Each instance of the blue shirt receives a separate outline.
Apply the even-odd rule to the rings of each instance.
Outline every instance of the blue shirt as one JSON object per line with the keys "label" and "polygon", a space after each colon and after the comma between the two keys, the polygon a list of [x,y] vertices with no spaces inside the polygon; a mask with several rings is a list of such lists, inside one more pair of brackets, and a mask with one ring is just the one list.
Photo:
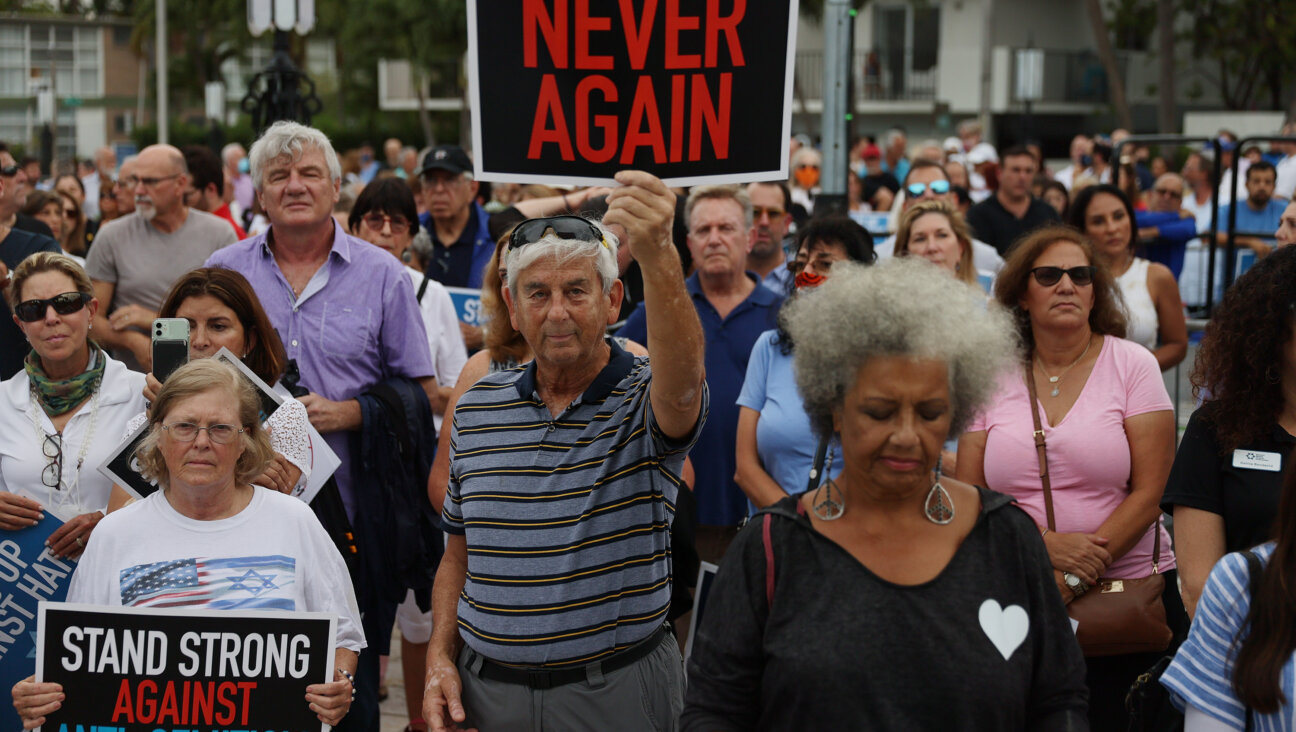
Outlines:
{"label": "blue shirt", "polygon": [[[1215,565],[1203,589],[1189,635],[1162,676],[1161,683],[1170,691],[1172,703],[1181,710],[1190,704],[1210,717],[1239,730],[1247,728],[1248,707],[1237,697],[1232,681],[1239,644],[1234,644],[1235,638],[1246,635],[1250,628],[1246,622],[1251,600],[1249,568],[1244,553],[1229,553]],[[1252,729],[1258,732],[1291,731],[1296,724],[1296,660],[1289,658],[1281,669],[1279,688],[1287,700],[1275,714],[1254,714]],[[1267,565],[1275,546],[1271,542],[1253,549],[1263,564]]]}
{"label": "blue shirt", "polygon": [[[555,417],[536,392],[536,363],[483,376],[459,401],[455,409],[449,481],[443,515],[446,532],[465,535],[468,571],[458,605],[459,633],[469,647],[498,662],[536,666],[591,662],[647,638],[663,623],[670,604],[672,575],[670,531],[685,456],[699,430],[680,440],[667,437],[658,428],[649,399],[652,375],[647,359],[635,359],[613,342],[609,362],[582,394]],[[707,410],[705,389],[698,423],[705,423]]]}
{"label": "blue shirt", "polygon": [[[706,343],[705,367],[710,393],[710,409],[708,419],[690,455],[696,475],[694,494],[697,500],[699,524],[710,526],[735,526],[747,515],[749,502],[734,480],[738,398],[753,347],[762,333],[776,326],[776,317],[784,298],[759,285],[759,277],[748,271],[747,276],[758,284],[747,298],[722,319],[703,293],[697,273],[688,278],[686,284],[702,324]],[[641,343],[647,343],[645,303],[640,303],[617,335]]]}
{"label": "blue shirt", "polygon": [[[1281,216],[1287,205],[1286,201],[1271,199],[1264,208],[1259,211],[1254,210],[1247,201],[1237,207],[1237,216],[1234,230],[1241,233],[1259,235],[1265,243],[1274,244],[1272,236],[1280,226]],[[1229,211],[1233,204],[1226,204],[1219,208],[1219,229],[1222,233],[1227,231]]]}
{"label": "blue shirt", "polygon": [[[752,350],[744,382],[736,404],[760,412],[756,435],[758,455],[765,471],[791,496],[805,491],[819,439],[812,427],[796,385],[792,353],[782,353],[776,329],[762,333]],[[833,476],[840,474],[844,467],[840,449],[834,449],[832,465],[827,474]],[[748,506],[753,512],[755,508],[749,501]]]}
{"label": "blue shirt", "polygon": [[[281,339],[288,358],[296,360],[301,373],[300,385],[332,401],[351,400],[386,378],[400,375],[414,380],[435,374],[425,329],[411,280],[401,263],[385,251],[345,233],[335,221],[333,243],[327,259],[297,298],[276,262],[267,241],[274,229],[223,248],[209,257],[205,266],[230,268],[246,276]],[[348,431],[326,433],[324,438],[342,462],[335,474],[347,514],[354,517],[357,501],[353,495]]]}
{"label": "blue shirt", "polygon": [[780,297],[786,297],[792,288],[794,279],[791,270],[787,269],[786,262],[777,266],[766,275],[761,281],[762,286],[768,289],[776,295]]}

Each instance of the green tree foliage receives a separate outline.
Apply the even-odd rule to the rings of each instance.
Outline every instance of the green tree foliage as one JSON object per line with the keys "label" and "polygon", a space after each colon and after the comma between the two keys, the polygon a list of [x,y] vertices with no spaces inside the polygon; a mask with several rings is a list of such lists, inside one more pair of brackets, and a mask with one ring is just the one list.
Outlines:
{"label": "green tree foliage", "polygon": [[[226,59],[239,57],[253,41],[247,27],[247,0],[166,0],[168,34],[171,42],[168,71],[168,89],[174,110],[203,105],[205,83],[212,81],[226,81],[221,74],[221,65]],[[130,44],[140,57],[151,55],[156,32],[156,2],[149,0],[115,0],[95,0],[106,5],[127,3],[133,6],[135,25]]]}
{"label": "green tree foliage", "polygon": [[1180,10],[1190,16],[1192,23],[1188,35],[1194,57],[1206,59],[1214,64],[1214,78],[1226,106],[1231,109],[1284,109],[1283,94],[1296,80],[1296,23],[1291,22],[1296,15],[1296,0],[1179,0]]}

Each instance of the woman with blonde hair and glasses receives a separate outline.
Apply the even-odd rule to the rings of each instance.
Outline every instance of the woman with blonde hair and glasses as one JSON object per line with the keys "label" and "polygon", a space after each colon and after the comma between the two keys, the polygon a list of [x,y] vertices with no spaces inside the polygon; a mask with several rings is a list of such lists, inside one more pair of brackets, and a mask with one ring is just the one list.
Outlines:
{"label": "woman with blonde hair and glasses", "polygon": [[22,530],[39,522],[47,511],[64,523],[49,538],[50,553],[60,557],[79,557],[107,507],[112,483],[96,470],[116,448],[130,418],[145,408],[143,375],[128,370],[90,339],[92,319],[99,306],[85,271],[67,255],[43,252],[28,257],[15,269],[7,294],[14,318],[31,347],[22,371],[0,385],[0,532]]}

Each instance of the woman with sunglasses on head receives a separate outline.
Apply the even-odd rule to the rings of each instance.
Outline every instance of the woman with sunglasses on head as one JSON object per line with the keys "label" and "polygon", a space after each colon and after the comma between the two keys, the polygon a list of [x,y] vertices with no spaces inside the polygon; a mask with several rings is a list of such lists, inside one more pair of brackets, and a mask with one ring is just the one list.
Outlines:
{"label": "woman with sunglasses on head", "polygon": [[99,306],[85,271],[66,255],[44,252],[27,257],[14,271],[7,296],[15,321],[32,347],[22,371],[0,385],[0,529],[14,531],[37,524],[47,511],[65,524],[48,539],[51,553],[59,557],[78,557],[108,505],[111,482],[96,470],[116,448],[129,420],[147,406],[142,394],[145,376],[129,370],[89,339],[92,319]]}
{"label": "woman with sunglasses on head", "polygon": [[[357,198],[348,216],[347,225],[352,234],[390,253],[403,262],[409,261],[406,254],[419,228],[416,205],[413,194],[407,183],[399,178],[391,177],[376,180],[367,185]],[[419,304],[438,378],[440,401],[444,404],[467,359],[467,354],[454,305],[446,288],[423,272],[407,266],[406,270],[411,279]],[[439,431],[442,424],[442,413],[438,412],[433,416]]]}
{"label": "woman with sunglasses on head", "polygon": [[[1001,376],[997,394],[959,440],[958,478],[1013,496],[1039,526],[1050,559],[1058,592],[1068,605],[1092,590],[1086,609],[1116,587],[1112,580],[1136,580],[1164,574],[1162,588],[1156,578],[1136,585],[1160,596],[1167,626],[1155,624],[1147,645],[1170,644],[1186,630],[1186,619],[1176,586],[1175,561],[1167,532],[1161,527],[1159,502],[1173,458],[1175,437],[1172,405],[1151,352],[1124,338],[1126,325],[1118,291],[1110,273],[1086,237],[1068,227],[1052,226],[1031,234],[1016,245],[996,281],[995,299],[1014,314],[1026,359]],[[1150,668],[1165,650],[1104,656],[1096,644],[1108,639],[1087,637],[1088,628],[1082,619],[1077,630],[1086,652],[1091,730],[1125,729],[1125,695],[1136,676]]]}
{"label": "woman with sunglasses on head", "polygon": [[[241,273],[222,268],[198,268],[185,274],[173,284],[158,311],[158,318],[183,318],[190,323],[189,361],[212,358],[224,347],[237,356],[267,385],[276,387],[289,362],[281,342],[250,285]],[[279,386],[283,402],[273,413],[263,416],[274,452],[265,472],[256,479],[257,484],[285,494],[299,493],[310,478],[309,420],[304,406]],[[114,511],[132,501],[130,494],[114,484],[108,510]],[[163,386],[150,372],[145,378],[144,397],[151,403]],[[126,433],[132,432],[146,422],[146,415],[141,411],[127,424]]]}
{"label": "woman with sunglasses on head", "polygon": [[1087,187],[1077,193],[1069,211],[1068,223],[1084,233],[1092,242],[1097,256],[1111,272],[1122,295],[1127,315],[1127,338],[1148,348],[1156,358],[1162,371],[1167,371],[1183,361],[1187,353],[1188,336],[1182,299],[1174,276],[1167,266],[1134,256],[1134,249],[1137,239],[1135,213],[1129,198],[1116,187],[1105,183]]}
{"label": "woman with sunglasses on head", "polygon": [[[797,388],[793,367],[794,345],[781,317],[778,328],[764,332],[754,344],[738,401],[739,408],[736,449],[736,481],[755,510],[764,508],[805,489],[820,441],[810,428],[810,421]],[[797,256],[792,265],[796,270],[794,295],[785,302],[784,307],[828,280],[835,262],[851,261],[870,266],[875,260],[871,234],[863,227],[846,216],[826,216],[810,220],[797,234]],[[842,469],[841,449],[834,449],[830,470],[835,474]]]}

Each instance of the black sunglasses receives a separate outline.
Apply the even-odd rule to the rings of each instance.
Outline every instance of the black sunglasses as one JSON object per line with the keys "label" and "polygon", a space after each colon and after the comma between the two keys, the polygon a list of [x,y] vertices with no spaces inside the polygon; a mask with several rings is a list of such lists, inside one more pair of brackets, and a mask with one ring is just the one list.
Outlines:
{"label": "black sunglasses", "polygon": [[1054,266],[1045,266],[1033,268],[1031,272],[1039,285],[1047,287],[1055,285],[1059,282],[1063,274],[1067,275],[1075,286],[1086,286],[1091,284],[1097,267],[1090,266],[1079,266],[1066,269]]}
{"label": "black sunglasses", "polygon": [[60,294],[48,299],[35,299],[22,302],[17,305],[14,311],[18,318],[25,322],[37,322],[44,318],[48,307],[52,306],[57,314],[66,315],[80,311],[92,298],[91,294],[79,292],[69,292]]}
{"label": "black sunglasses", "polygon": [[545,236],[547,231],[551,230],[561,239],[601,242],[606,247],[608,245],[601,231],[589,220],[574,215],[562,215],[553,217],[530,219],[517,226],[510,235],[509,249],[513,250],[536,242]]}
{"label": "black sunglasses", "polygon": [[10,166],[0,167],[0,176],[7,177],[14,177],[20,171],[21,167],[15,164]]}

